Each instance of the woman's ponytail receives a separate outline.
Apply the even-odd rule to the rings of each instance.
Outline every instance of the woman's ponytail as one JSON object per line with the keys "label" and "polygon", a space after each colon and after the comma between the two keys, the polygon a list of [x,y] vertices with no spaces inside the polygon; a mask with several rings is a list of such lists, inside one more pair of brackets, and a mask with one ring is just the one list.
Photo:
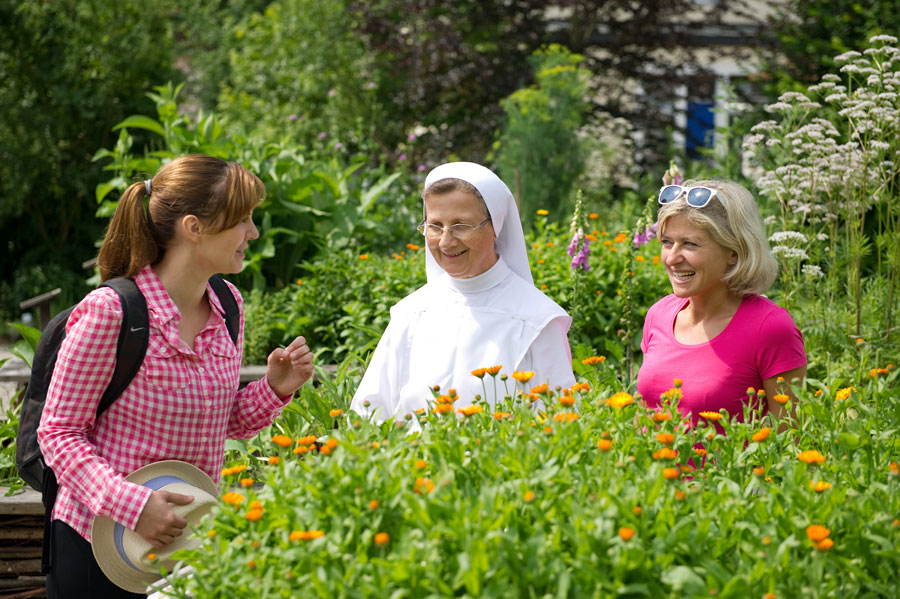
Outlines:
{"label": "woman's ponytail", "polygon": [[155,262],[159,253],[158,245],[153,235],[152,228],[145,205],[145,200],[150,194],[149,185],[142,181],[129,186],[122,196],[110,223],[98,256],[98,266],[102,281],[117,277],[134,277],[145,265]]}

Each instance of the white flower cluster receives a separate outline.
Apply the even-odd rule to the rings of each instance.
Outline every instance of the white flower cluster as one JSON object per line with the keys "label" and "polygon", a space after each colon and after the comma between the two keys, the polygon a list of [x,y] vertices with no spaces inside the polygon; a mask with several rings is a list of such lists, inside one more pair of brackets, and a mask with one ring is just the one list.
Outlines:
{"label": "white flower cluster", "polygon": [[808,260],[809,256],[803,249],[786,246],[780,246],[780,245],[772,248],[773,255],[782,257],[786,259]]}
{"label": "white flower cluster", "polygon": [[802,273],[807,276],[811,278],[820,278],[824,276],[824,274],[820,267],[816,265],[806,264],[801,267]]}
{"label": "white flower cluster", "polygon": [[807,241],[806,236],[801,233],[794,231],[782,231],[772,234],[769,238],[769,242],[780,245],[789,244],[787,245],[797,244],[804,245]]}

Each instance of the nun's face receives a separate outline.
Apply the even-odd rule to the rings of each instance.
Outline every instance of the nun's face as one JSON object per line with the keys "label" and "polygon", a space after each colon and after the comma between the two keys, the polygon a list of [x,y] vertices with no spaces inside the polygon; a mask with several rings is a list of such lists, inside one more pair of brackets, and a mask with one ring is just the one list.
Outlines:
{"label": "nun's face", "polygon": [[[497,261],[494,244],[497,239],[491,222],[478,227],[488,216],[483,202],[468,192],[457,190],[442,194],[429,194],[425,199],[426,224],[445,228],[440,237],[425,236],[428,248],[438,265],[451,276],[457,278],[470,278],[483,273],[490,269]],[[458,224],[470,225],[478,228],[458,227],[461,231],[452,233],[449,227]]]}

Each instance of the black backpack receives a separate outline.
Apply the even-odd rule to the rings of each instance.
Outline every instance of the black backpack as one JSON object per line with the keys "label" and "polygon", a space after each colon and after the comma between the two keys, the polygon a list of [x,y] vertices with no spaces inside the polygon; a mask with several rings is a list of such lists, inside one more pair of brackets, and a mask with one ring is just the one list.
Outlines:
{"label": "black backpack", "polygon": [[[32,487],[42,493],[42,502],[45,508],[42,572],[46,573],[49,567],[50,518],[58,490],[56,475],[45,464],[37,439],[37,432],[60,346],[66,334],[66,324],[74,305],[55,316],[43,330],[34,355],[30,379],[24,395],[17,434],[16,466],[22,479]],[[133,279],[114,277],[100,286],[112,288],[120,298],[123,317],[118,337],[114,372],[97,408],[97,418],[124,392],[138,371],[143,361],[149,341],[149,319],[146,301]],[[212,276],[209,282],[225,311],[225,323],[232,341],[236,344],[240,326],[237,302],[232,292],[219,276]]]}

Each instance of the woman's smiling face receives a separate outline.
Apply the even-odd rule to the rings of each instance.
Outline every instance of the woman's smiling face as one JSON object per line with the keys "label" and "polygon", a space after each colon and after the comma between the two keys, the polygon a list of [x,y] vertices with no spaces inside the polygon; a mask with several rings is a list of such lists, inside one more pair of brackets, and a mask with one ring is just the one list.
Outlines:
{"label": "woman's smiling face", "polygon": [[683,214],[667,219],[664,231],[660,234],[661,250],[661,260],[665,266],[674,294],[679,297],[708,297],[723,291],[727,293],[728,287],[723,278],[738,258],[735,252],[720,245],[712,239],[704,229],[691,224]]}
{"label": "woman's smiling face", "polygon": [[[494,245],[496,238],[492,223],[486,223],[463,240],[456,238],[446,230],[438,240],[426,239],[427,246],[437,264],[451,276],[457,278],[470,278],[483,273],[490,269],[497,261]],[[442,194],[430,194],[425,197],[426,224],[444,227],[461,223],[477,226],[489,217],[483,201],[466,191],[457,190]]]}

